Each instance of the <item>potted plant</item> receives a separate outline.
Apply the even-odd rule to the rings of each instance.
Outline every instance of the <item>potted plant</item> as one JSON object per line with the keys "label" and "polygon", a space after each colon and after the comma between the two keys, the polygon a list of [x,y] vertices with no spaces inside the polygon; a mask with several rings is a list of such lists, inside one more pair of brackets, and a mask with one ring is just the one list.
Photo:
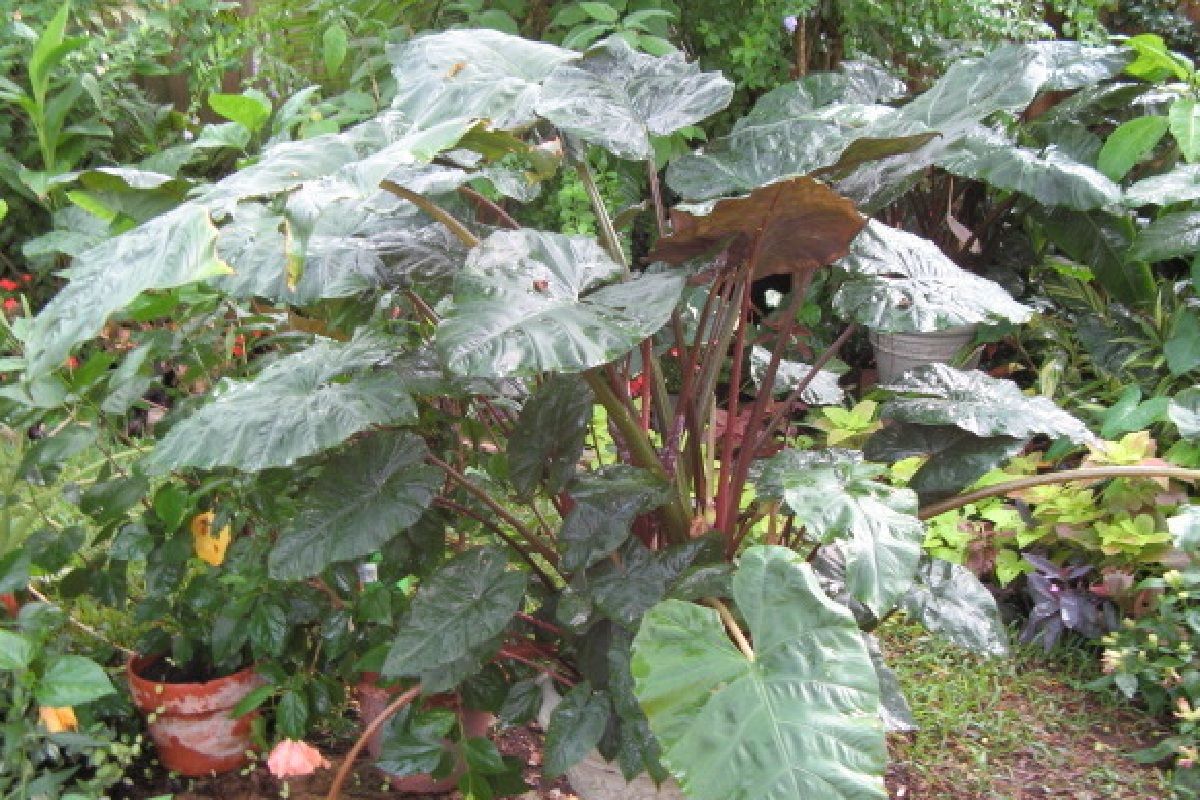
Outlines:
{"label": "potted plant", "polygon": [[[730,138],[672,162],[666,180],[683,197],[710,202],[664,209],[654,145],[724,107],[733,87],[676,55],[651,58],[614,37],[583,54],[490,31],[454,31],[417,37],[391,54],[401,88],[390,110],[345,132],[269,147],[256,162],[79,258],[69,285],[22,329],[25,391],[32,394],[69,352],[141,293],[201,283],[194,295],[173,295],[175,317],[203,320],[249,308],[279,335],[252,358],[247,379],[227,382],[174,412],[138,469],[198,496],[240,485],[272,521],[230,545],[241,606],[222,594],[209,645],[229,657],[245,644],[273,653],[292,622],[344,636],[345,616],[305,597],[354,585],[353,567],[378,552],[396,576],[419,575],[416,593],[392,605],[378,671],[407,685],[361,734],[329,791],[335,797],[357,754],[389,718],[396,751],[417,742],[421,762],[437,775],[446,716],[422,719],[408,707],[419,695],[476,694],[514,723],[537,715],[547,675],[565,695],[548,719],[543,771],[561,775],[597,750],[630,780],[644,771],[657,783],[674,777],[689,798],[883,797],[884,725],[904,726],[906,709],[868,632],[898,608],[959,641],[994,653],[1005,646],[990,595],[966,569],[922,558],[921,504],[948,497],[1039,435],[1084,442],[1088,429],[1048,401],[980,373],[937,366],[912,372],[880,413],[889,424],[867,443],[875,462],[924,456],[910,490],[878,480],[885,469],[855,450],[800,450],[783,433],[798,405],[841,401],[809,390],[837,383],[824,369],[862,324],[937,328],[965,321],[1022,321],[1029,313],[996,285],[967,274],[916,236],[862,215],[879,204],[863,185],[892,189],[938,159],[978,121],[1026,106],[1041,88],[1103,72],[1109,53],[1048,43],[1005,49],[985,61],[957,66],[928,93],[899,109],[880,103],[882,81],[827,75],[834,100],[816,112],[803,82],[741,121]],[[524,198],[560,164],[593,201],[596,237],[521,227],[505,198]],[[646,185],[655,245],[635,259],[594,178],[588,148],[601,148]],[[460,787],[473,795],[510,768],[483,739],[466,740]],[[751,285],[765,276],[784,276],[791,290],[766,320],[751,311]],[[308,704],[283,700],[305,665],[275,674],[278,722]],[[833,331],[800,324],[806,302],[823,304],[842,320]],[[177,563],[178,534],[152,547],[148,568]],[[754,146],[769,129],[788,131],[787,148]],[[666,391],[664,361],[681,377],[676,397]],[[809,289],[836,269],[833,297]],[[755,381],[750,364],[755,345],[767,352]]]}

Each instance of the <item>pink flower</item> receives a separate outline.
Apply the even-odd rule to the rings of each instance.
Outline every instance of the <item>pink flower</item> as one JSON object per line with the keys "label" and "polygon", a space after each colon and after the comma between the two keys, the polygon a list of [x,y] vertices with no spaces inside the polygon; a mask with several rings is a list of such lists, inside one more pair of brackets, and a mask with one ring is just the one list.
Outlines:
{"label": "pink flower", "polygon": [[309,776],[319,768],[329,768],[330,764],[317,749],[302,741],[286,739],[279,742],[270,753],[267,763],[270,773],[278,779]]}
{"label": "pink flower", "polygon": [[19,284],[17,282],[10,279],[0,279],[0,289],[9,292],[15,291],[19,288]]}

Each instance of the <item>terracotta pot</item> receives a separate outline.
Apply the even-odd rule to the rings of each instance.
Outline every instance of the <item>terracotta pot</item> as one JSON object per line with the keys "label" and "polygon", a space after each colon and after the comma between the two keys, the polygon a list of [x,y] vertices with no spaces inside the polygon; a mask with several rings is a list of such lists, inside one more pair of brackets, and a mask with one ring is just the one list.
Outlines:
{"label": "terracotta pot", "polygon": [[[383,687],[378,684],[379,676],[367,672],[355,688],[363,726],[368,725],[381,714],[400,690],[393,687]],[[463,708],[455,695],[440,695],[419,700],[428,707],[454,709],[458,714],[463,734],[469,738],[486,736],[495,720],[490,713]],[[446,793],[456,789],[461,769],[457,767],[450,777],[435,780],[431,775],[394,775],[382,770],[396,791],[403,794],[431,794]],[[368,740],[367,749],[373,759],[378,759],[382,753],[386,723]]]}
{"label": "terracotta pot", "polygon": [[148,717],[148,728],[163,766],[184,776],[197,777],[236,770],[248,762],[248,752],[253,749],[250,739],[251,723],[258,715],[257,711],[233,719],[229,712],[253,690],[265,683],[251,666],[233,675],[202,683],[170,684],[142,678],[141,672],[158,660],[158,656],[130,658],[125,668],[134,704]]}

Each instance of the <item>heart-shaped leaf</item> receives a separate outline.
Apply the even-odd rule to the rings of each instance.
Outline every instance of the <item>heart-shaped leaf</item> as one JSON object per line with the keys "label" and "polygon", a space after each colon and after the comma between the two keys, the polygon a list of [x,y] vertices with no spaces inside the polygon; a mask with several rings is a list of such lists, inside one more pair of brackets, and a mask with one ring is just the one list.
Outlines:
{"label": "heart-shaped leaf", "polygon": [[663,749],[663,759],[692,800],[792,800],[802,797],[842,800],[886,797],[882,780],[885,757],[883,728],[879,720],[879,689],[872,661],[851,614],[825,595],[810,567],[795,553],[784,548],[759,546],[746,550],[734,579],[733,598],[748,627],[754,654],[753,661],[731,644],[716,610],[668,599],[647,613],[634,641],[632,669],[636,684],[636,694]]}
{"label": "heart-shaped leaf", "polygon": [[546,79],[535,107],[537,113],[565,132],[606,148],[622,158],[648,160],[655,156],[650,136],[664,136],[700,121],[728,105],[734,86],[718,72],[701,72],[697,65],[685,62],[682,52],[657,58],[637,52],[621,37],[612,37],[594,46],[578,61],[558,66]]}
{"label": "heart-shaped leaf", "polygon": [[931,364],[909,370],[900,382],[886,388],[912,396],[894,398],[881,408],[881,417],[924,425],[952,425],[981,437],[1005,436],[1020,439],[1027,439],[1040,434],[1055,438],[1066,438],[1077,443],[1086,443],[1095,439],[1085,425],[1043,396],[1026,396],[1016,384],[1007,380],[994,378],[980,371],[958,370],[943,364]]}
{"label": "heart-shaped leaf", "polygon": [[961,269],[930,241],[872,220],[851,246],[850,254],[837,265],[850,274],[833,299],[834,308],[844,317],[883,333],[929,332],[978,323],[1025,322],[1032,316],[1031,310],[1018,303],[999,285]]}
{"label": "heart-shaped leaf", "polygon": [[760,496],[780,498],[810,536],[823,543],[836,541],[846,560],[846,584],[850,594],[879,617],[890,610],[896,598],[908,590],[919,559],[924,527],[916,517],[917,497],[911,490],[887,485],[875,479],[885,471],[882,466],[863,462],[861,453],[845,450],[803,451],[787,449],[765,462],[757,488]]}
{"label": "heart-shaped leaf", "polygon": [[850,202],[814,179],[802,177],[762,187],[743,197],[719,200],[703,213],[677,212],[672,215],[676,232],[659,240],[650,258],[674,264],[728,248],[730,266],[738,267],[754,256],[754,277],[802,272],[830,264],[846,254],[852,241],[866,223]]}
{"label": "heart-shaped leaf", "polygon": [[271,576],[276,579],[293,580],[318,574],[331,564],[368,555],[378,550],[400,531],[414,524],[429,506],[441,483],[442,472],[422,462],[427,450],[423,440],[412,434],[384,433],[358,442],[326,464],[314,483],[304,494],[295,520],[280,536],[270,554],[269,563]]}
{"label": "heart-shaped leaf", "polygon": [[959,646],[987,655],[1000,656],[1008,653],[1008,638],[994,599],[988,590],[969,569],[960,565],[929,558],[920,567],[917,580],[901,602],[901,606],[909,617],[918,621],[932,633],[944,636]]}
{"label": "heart-shaped leaf", "polygon": [[323,340],[308,349],[277,360],[251,380],[230,383],[216,391],[214,399],[171,428],[145,463],[152,469],[234,467],[249,472],[294,464],[299,459],[322,451],[373,425],[391,424],[416,416],[416,406],[399,371],[373,368],[389,361],[395,353],[389,343],[367,335],[344,344]]}
{"label": "heart-shaped leaf", "polygon": [[583,451],[594,400],[591,390],[579,376],[555,375],[545,382],[523,406],[516,426],[508,442],[509,477],[516,490],[525,495],[532,494],[542,480],[546,479],[548,492],[560,492],[573,476]]}
{"label": "heart-shaped leaf", "polygon": [[473,250],[455,282],[453,305],[436,332],[438,349],[447,366],[459,375],[478,377],[507,377],[551,371],[576,373],[608,362],[626,353],[665,324],[681,295],[683,277],[665,273],[649,274],[623,281],[623,271],[592,238],[528,230],[496,232]]}
{"label": "heart-shaped leaf", "polygon": [[637,515],[663,505],[669,499],[669,487],[662,480],[643,470],[623,465],[616,465],[607,469],[587,475],[571,486],[570,493],[575,504],[564,520],[558,539],[563,550],[563,567],[569,571],[589,567],[613,552],[629,537],[632,523]]}

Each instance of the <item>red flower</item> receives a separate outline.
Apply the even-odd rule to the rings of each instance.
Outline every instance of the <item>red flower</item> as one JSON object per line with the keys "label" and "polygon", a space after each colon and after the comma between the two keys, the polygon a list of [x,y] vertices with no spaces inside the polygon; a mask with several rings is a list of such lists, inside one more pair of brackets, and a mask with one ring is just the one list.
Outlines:
{"label": "red flower", "polygon": [[33,279],[31,273],[22,273],[20,277],[24,283],[30,283]]}
{"label": "red flower", "polygon": [[15,291],[19,288],[19,284],[17,282],[10,279],[0,279],[0,289],[1,289],[7,292],[11,292]]}
{"label": "red flower", "polygon": [[3,301],[3,307],[5,311],[15,311],[20,307],[20,303],[14,298],[8,298]]}
{"label": "red flower", "polygon": [[629,390],[631,395],[637,395],[642,392],[645,386],[645,378],[644,374],[640,374],[633,377],[629,382]]}
{"label": "red flower", "polygon": [[69,356],[65,363],[68,369],[73,370],[78,368],[80,363],[78,359],[74,356]]}

